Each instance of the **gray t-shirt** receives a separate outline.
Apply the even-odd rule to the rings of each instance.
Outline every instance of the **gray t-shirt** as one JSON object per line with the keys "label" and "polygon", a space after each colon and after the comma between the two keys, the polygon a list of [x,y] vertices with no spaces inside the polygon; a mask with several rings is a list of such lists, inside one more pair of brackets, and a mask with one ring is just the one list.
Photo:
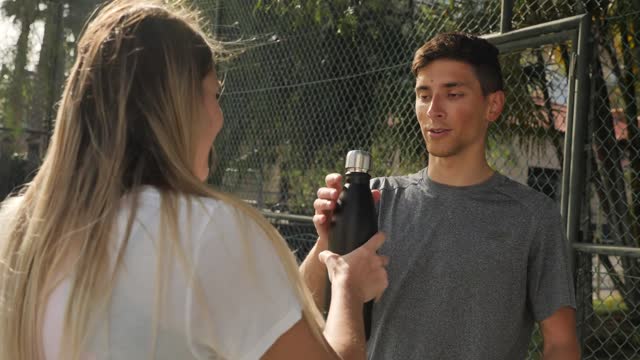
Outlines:
{"label": "gray t-shirt", "polygon": [[428,179],[426,168],[414,175],[372,179],[372,188],[381,189],[382,194],[379,206],[379,228],[387,234],[387,240],[379,252],[390,257],[388,269],[389,286],[378,303],[374,305],[372,332],[368,345],[369,358],[377,360],[407,359],[472,359],[511,360],[525,358],[534,322],[544,320],[562,306],[576,306],[568,254],[568,248],[557,204],[548,197],[497,173],[484,183],[466,187],[453,187],[436,183]]}

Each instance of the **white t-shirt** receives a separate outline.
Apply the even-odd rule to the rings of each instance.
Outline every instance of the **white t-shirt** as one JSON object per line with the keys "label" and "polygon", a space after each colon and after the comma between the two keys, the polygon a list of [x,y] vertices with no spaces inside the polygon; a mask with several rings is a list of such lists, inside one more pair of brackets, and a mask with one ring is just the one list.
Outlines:
{"label": "white t-shirt", "polygon": [[[221,201],[195,198],[189,203],[185,197],[179,201],[179,229],[182,245],[186,255],[190,256],[204,293],[205,309],[197,299],[197,295],[176,255],[167,270],[164,301],[156,343],[156,359],[259,359],[279,337],[301,319],[301,305],[295,296],[280,260],[266,235],[256,223]],[[156,306],[157,264],[158,258],[156,249],[160,233],[160,193],[152,187],[145,187],[141,194],[137,214],[112,296],[110,309],[85,354],[85,359],[148,359],[151,353]],[[42,337],[47,360],[56,360],[62,336],[63,320],[71,281],[67,279],[58,286],[51,295],[46,309]],[[128,201],[123,201],[116,231],[120,242],[124,239],[129,212]]]}

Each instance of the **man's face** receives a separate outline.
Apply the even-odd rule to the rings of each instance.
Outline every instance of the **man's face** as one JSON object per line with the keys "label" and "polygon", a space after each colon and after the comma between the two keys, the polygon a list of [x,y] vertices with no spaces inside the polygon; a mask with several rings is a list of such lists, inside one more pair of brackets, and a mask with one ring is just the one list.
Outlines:
{"label": "man's face", "polygon": [[[480,83],[475,74],[471,65],[455,60],[442,59],[436,60],[419,70],[416,80],[416,113],[427,148],[430,155],[444,158],[464,155],[473,152],[480,152],[484,154],[486,132],[491,121],[495,121],[501,112],[504,95],[501,91],[483,96]],[[502,102],[496,100],[496,96],[502,99]]]}

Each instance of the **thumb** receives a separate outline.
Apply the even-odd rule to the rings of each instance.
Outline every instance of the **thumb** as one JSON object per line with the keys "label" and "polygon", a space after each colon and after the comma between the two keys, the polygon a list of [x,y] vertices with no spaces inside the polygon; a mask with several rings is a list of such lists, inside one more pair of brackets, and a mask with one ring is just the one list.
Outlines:
{"label": "thumb", "polygon": [[363,248],[367,248],[374,252],[376,252],[382,245],[385,241],[385,237],[386,235],[382,232],[378,232],[364,244],[362,246]]}
{"label": "thumb", "polygon": [[338,255],[328,250],[323,250],[318,256],[319,261],[323,264],[328,268],[335,262],[338,257]]}

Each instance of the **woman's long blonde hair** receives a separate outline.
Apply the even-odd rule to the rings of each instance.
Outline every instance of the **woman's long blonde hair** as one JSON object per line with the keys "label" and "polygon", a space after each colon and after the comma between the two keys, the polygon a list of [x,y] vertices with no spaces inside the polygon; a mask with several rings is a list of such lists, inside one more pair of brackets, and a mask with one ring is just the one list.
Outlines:
{"label": "woman's long blonde hair", "polygon": [[[319,337],[322,320],[309,292],[300,280],[294,258],[280,235],[257,211],[232,197],[211,189],[194,175],[196,133],[204,126],[198,112],[202,103],[202,80],[214,67],[213,56],[222,53],[200,28],[197,13],[174,4],[170,6],[160,1],[115,0],[97,11],[78,43],[76,61],[67,80],[57,115],[51,143],[39,172],[20,194],[5,200],[0,211],[0,360],[32,360],[42,358],[41,329],[45,306],[51,290],[66,276],[72,275],[72,285],[66,312],[63,349],[66,359],[76,359],[90,340],[92,323],[107,306],[126,243],[115,252],[109,249],[121,199],[144,185],[152,185],[162,190],[162,215],[169,219],[169,234],[177,234],[177,195],[184,194],[217,199],[231,205],[258,223],[268,236],[281,259],[303,308],[303,316]],[[180,238],[168,236],[168,249],[180,249]],[[111,271],[115,259],[116,271]]]}

